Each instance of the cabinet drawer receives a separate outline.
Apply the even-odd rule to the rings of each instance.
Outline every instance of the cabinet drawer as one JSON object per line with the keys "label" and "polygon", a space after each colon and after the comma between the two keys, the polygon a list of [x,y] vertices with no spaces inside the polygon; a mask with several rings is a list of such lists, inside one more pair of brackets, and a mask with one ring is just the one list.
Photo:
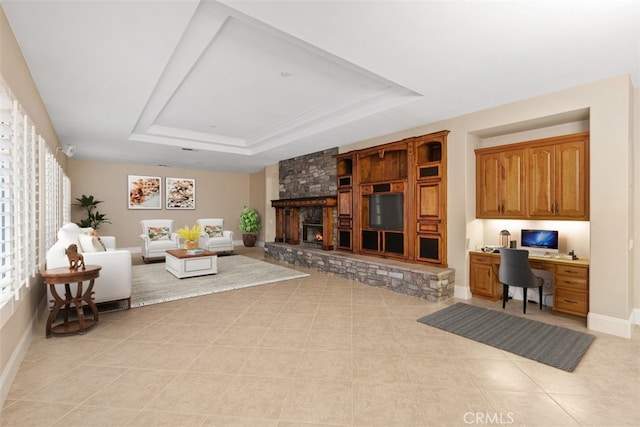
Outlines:
{"label": "cabinet drawer", "polygon": [[470,261],[472,263],[490,265],[492,264],[491,257],[492,256],[486,255],[472,255]]}
{"label": "cabinet drawer", "polygon": [[573,290],[588,291],[587,279],[576,278],[572,277],[562,276],[556,275],[556,283],[554,283],[554,286],[565,288],[568,288]]}
{"label": "cabinet drawer", "polygon": [[582,292],[574,292],[556,288],[554,294],[554,310],[586,316],[588,308],[587,294]]}
{"label": "cabinet drawer", "polygon": [[577,267],[565,265],[557,265],[556,268],[556,273],[557,275],[574,277],[578,278],[582,278],[586,279],[588,276],[588,269],[583,267]]}
{"label": "cabinet drawer", "polygon": [[436,232],[436,233],[440,231],[439,223],[437,222],[419,222],[418,225],[418,232]]}
{"label": "cabinet drawer", "polygon": [[348,228],[348,229],[352,228],[352,221],[349,219],[347,219],[339,218],[338,223],[338,228]]}
{"label": "cabinet drawer", "polygon": [[529,259],[529,264],[532,269],[538,269],[543,270],[554,271],[554,266],[553,264],[542,261],[535,260]]}

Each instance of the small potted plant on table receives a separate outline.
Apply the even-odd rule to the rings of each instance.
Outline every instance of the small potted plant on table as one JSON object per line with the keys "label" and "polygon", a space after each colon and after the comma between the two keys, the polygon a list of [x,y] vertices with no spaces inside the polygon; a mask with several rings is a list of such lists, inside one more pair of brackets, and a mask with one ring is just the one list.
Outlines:
{"label": "small potted plant on table", "polygon": [[198,248],[198,240],[201,233],[201,229],[199,225],[196,224],[190,228],[190,227],[186,225],[182,228],[176,230],[177,234],[184,240],[184,249],[191,250]]}
{"label": "small potted plant on table", "polygon": [[256,240],[256,233],[259,233],[261,226],[260,221],[260,217],[256,209],[250,208],[245,206],[243,211],[240,216],[239,221],[239,228],[243,233],[243,242],[245,247],[251,247],[255,246]]}

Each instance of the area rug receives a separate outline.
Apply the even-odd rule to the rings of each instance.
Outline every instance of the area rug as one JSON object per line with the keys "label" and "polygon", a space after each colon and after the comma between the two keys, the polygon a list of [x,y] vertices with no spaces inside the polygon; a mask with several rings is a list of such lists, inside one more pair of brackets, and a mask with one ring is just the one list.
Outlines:
{"label": "area rug", "polygon": [[240,255],[222,256],[217,258],[218,274],[179,279],[166,270],[164,263],[157,263],[132,266],[132,290],[131,307],[137,307],[232,290],[308,276],[308,274]]}
{"label": "area rug", "polygon": [[549,324],[496,311],[461,303],[457,303],[453,305],[421,318],[417,321],[431,326],[543,363],[569,372],[573,371],[595,338],[593,335],[588,334]]}

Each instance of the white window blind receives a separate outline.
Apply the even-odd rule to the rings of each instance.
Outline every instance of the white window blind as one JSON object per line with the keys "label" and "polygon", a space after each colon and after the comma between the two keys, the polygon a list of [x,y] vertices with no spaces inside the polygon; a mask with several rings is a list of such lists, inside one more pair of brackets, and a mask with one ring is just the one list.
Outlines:
{"label": "white window blind", "polygon": [[0,91],[0,251],[0,297],[3,301],[13,292],[15,281],[15,272],[13,238],[13,216],[14,158],[14,150],[13,135],[18,122],[14,119],[16,115],[17,103],[12,101],[5,91]]}
{"label": "white window blind", "polygon": [[7,300],[12,295],[19,300],[21,287],[27,286],[39,271],[40,263],[44,253],[55,241],[57,231],[64,221],[68,221],[70,216],[70,181],[48,148],[44,140],[37,132],[35,126],[6,88],[0,85],[0,302]]}

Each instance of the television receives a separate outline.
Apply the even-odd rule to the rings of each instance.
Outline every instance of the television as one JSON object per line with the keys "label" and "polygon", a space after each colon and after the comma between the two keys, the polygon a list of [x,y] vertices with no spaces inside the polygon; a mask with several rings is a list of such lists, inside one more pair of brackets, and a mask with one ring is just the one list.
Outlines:
{"label": "television", "polygon": [[369,228],[387,230],[404,230],[404,212],[403,208],[404,200],[404,193],[382,193],[380,194],[373,194],[369,196]]}
{"label": "television", "polygon": [[534,254],[555,253],[559,253],[559,245],[558,230],[547,230],[521,229],[521,248],[528,249]]}

